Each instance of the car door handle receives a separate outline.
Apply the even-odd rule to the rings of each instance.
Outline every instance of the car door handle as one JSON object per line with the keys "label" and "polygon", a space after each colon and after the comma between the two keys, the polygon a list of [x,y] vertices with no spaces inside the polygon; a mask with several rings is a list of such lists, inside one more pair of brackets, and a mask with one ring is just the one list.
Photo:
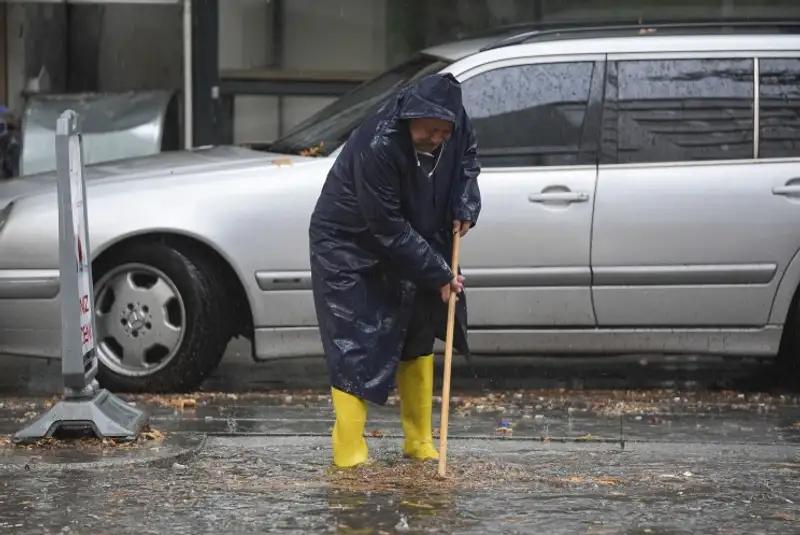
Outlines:
{"label": "car door handle", "polygon": [[530,203],[544,203],[553,202],[566,203],[585,202],[589,200],[589,195],[584,192],[569,192],[560,191],[556,192],[534,193],[527,196]]}
{"label": "car door handle", "polygon": [[788,185],[784,186],[779,186],[771,188],[774,195],[791,196],[795,195],[800,196],[800,185]]}

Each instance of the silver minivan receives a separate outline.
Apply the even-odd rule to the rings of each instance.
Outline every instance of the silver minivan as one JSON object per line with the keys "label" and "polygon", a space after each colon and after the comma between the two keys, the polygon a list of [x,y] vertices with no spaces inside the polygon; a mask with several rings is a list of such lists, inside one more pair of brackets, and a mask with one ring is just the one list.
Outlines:
{"label": "silver minivan", "polygon": [[[162,350],[148,356],[143,340],[130,338],[112,314],[98,323],[101,369],[107,385],[133,389],[186,387],[190,370],[193,383],[215,366],[227,338],[238,333],[252,339],[255,359],[321,353],[310,289],[307,237],[308,219],[327,172],[351,130],[399,84],[429,72],[452,72],[462,83],[464,104],[475,126],[483,170],[479,179],[484,203],[480,221],[462,245],[470,308],[470,343],[474,352],[498,354],[659,352],[785,357],[793,366],[800,362],[800,330],[797,291],[800,280],[800,38],[787,25],[709,24],[511,32],[436,46],[338,100],[262,152],[229,147],[171,154],[90,169],[88,189],[97,296],[128,295],[158,303],[157,289],[170,287],[169,299],[189,307],[194,296],[224,312],[225,332],[191,324],[192,313],[168,322]],[[57,286],[44,300],[39,276],[57,280],[54,205],[47,176],[6,186],[15,208],[9,210],[0,188],[0,238],[0,352],[58,355]],[[184,280],[162,257],[170,251],[210,277]],[[142,270],[163,284],[134,284]],[[139,211],[136,218],[118,217],[134,203]],[[125,312],[124,301],[107,304]]]}

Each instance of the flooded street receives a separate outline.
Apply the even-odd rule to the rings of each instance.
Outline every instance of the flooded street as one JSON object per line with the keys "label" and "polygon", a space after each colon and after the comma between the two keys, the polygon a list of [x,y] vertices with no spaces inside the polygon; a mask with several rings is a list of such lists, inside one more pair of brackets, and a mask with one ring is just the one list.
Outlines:
{"label": "flooded street", "polygon": [[350,472],[336,472],[327,466],[328,441],[322,437],[210,438],[204,451],[189,464],[136,470],[80,471],[45,475],[3,475],[2,528],[22,533],[60,532],[65,526],[78,533],[118,532],[143,533],[183,532],[252,533],[268,531],[366,533],[388,532],[546,533],[790,533],[798,531],[798,478],[800,470],[795,448],[770,446],[757,447],[671,444],[641,445],[624,451],[597,445],[530,444],[522,442],[470,440],[453,442],[450,480],[435,480],[435,467],[402,460],[397,453],[398,441],[370,440],[377,461],[373,465]]}
{"label": "flooded street", "polygon": [[665,443],[628,445],[626,450],[599,444],[572,444],[498,440],[454,440],[451,444],[450,477],[443,481],[435,479],[435,465],[410,462],[399,457],[399,439],[370,439],[375,464],[352,471],[340,472],[328,467],[329,442],[326,437],[211,437],[200,455],[185,464],[96,471],[73,470],[59,473],[11,473],[0,476],[3,489],[1,528],[22,533],[63,532],[65,526],[78,533],[119,532],[141,533],[186,532],[254,533],[277,529],[298,532],[376,533],[380,532],[629,533],[790,533],[798,531],[800,460],[795,446],[688,444]]}
{"label": "flooded street", "polygon": [[[546,359],[530,359],[518,368],[478,361],[478,379],[466,365],[456,368],[452,405],[447,479],[435,478],[436,465],[409,461],[400,456],[402,435],[396,396],[384,407],[370,406],[367,427],[371,464],[354,470],[332,469],[329,431],[333,421],[322,373],[311,359],[255,364],[233,356],[207,383],[204,391],[183,395],[123,396],[150,411],[155,437],[130,446],[51,443],[37,450],[2,444],[0,462],[0,533],[256,533],[275,531],[294,533],[717,533],[800,533],[800,401],[796,395],[775,389],[729,387],[766,371],[757,364],[686,360],[661,362],[594,360],[593,366],[567,362],[560,368]],[[3,390],[0,409],[0,432],[10,433],[54,398],[44,379],[36,397]],[[179,438],[206,441],[188,456],[157,458]],[[105,459],[111,462],[90,468],[53,461],[60,455],[72,460]],[[148,462],[119,465],[115,459],[147,450]],[[565,378],[581,376],[584,388],[566,388]],[[270,378],[281,382],[272,389],[252,385]],[[622,372],[633,388],[612,384]],[[43,373],[25,364],[14,373]],[[692,376],[694,385],[672,384]],[[438,403],[435,399],[434,425],[438,427]],[[527,380],[537,388],[521,388]]]}

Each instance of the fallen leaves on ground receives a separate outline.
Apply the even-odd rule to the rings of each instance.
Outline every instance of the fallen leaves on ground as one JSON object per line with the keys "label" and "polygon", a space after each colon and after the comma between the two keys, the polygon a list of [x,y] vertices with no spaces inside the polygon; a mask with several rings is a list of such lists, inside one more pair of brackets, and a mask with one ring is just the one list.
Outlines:
{"label": "fallen leaves on ground", "polygon": [[[497,413],[502,415],[521,412],[524,419],[538,417],[542,412],[565,410],[571,413],[590,413],[603,416],[648,415],[694,412],[709,412],[727,410],[743,410],[765,412],[781,406],[795,406],[800,404],[800,398],[796,396],[776,395],[761,393],[744,393],[733,391],[683,391],[666,389],[626,390],[579,390],[560,388],[552,389],[518,390],[494,392],[481,395],[465,395],[453,396],[450,402],[455,414],[461,416],[484,413]],[[653,419],[648,423],[661,423],[664,419]]]}
{"label": "fallen leaves on ground", "polygon": [[[556,411],[566,411],[568,416],[591,415],[610,417],[630,416],[652,425],[667,423],[673,415],[709,413],[736,410],[764,413],[784,407],[800,405],[800,396],[728,391],[683,391],[675,389],[617,390],[581,390],[559,388],[555,389],[523,389],[473,394],[469,393],[452,396],[450,402],[453,416],[468,417],[478,414],[488,414],[517,421],[546,420],[548,413]],[[327,389],[283,389],[258,392],[227,393],[203,391],[179,394],[124,394],[122,398],[139,406],[170,408],[179,412],[196,410],[202,407],[226,408],[243,405],[258,405],[288,407],[330,407],[330,395]],[[56,397],[41,400],[26,398],[0,398],[0,411],[6,409],[21,421],[27,421],[60,399]],[[389,407],[398,405],[398,397],[393,393],[386,402]],[[497,435],[509,437],[513,431],[497,429]],[[788,425],[793,429],[800,429],[800,421]],[[434,395],[434,402],[440,402],[440,398]],[[511,429],[516,426],[497,425]]]}
{"label": "fallen leaves on ground", "polygon": [[29,443],[15,443],[9,435],[0,436],[0,449],[7,448],[23,449],[31,451],[36,450],[78,449],[89,450],[130,449],[147,445],[155,441],[163,441],[166,436],[163,432],[148,426],[141,431],[137,439],[132,441],[118,440],[111,438],[84,437],[76,438],[45,438]]}
{"label": "fallen leaves on ground", "polygon": [[307,389],[303,390],[274,390],[263,392],[228,393],[224,392],[194,392],[190,394],[136,394],[124,395],[124,398],[137,404],[159,407],[171,407],[179,410],[194,409],[201,406],[220,406],[237,404],[238,402],[249,403],[258,401],[268,405],[289,406],[299,406],[316,404],[329,401],[329,393],[317,390]]}
{"label": "fallen leaves on ground", "polygon": [[[683,391],[675,389],[613,390],[581,390],[558,388],[552,389],[510,390],[476,394],[467,393],[451,397],[450,404],[454,415],[465,416],[480,413],[490,413],[505,416],[519,412],[524,419],[540,419],[546,411],[565,410],[574,414],[586,412],[604,416],[645,415],[732,410],[767,412],[778,407],[800,405],[800,396],[747,393],[732,391]],[[258,402],[272,406],[317,406],[330,404],[330,395],[328,389],[282,389],[259,392],[228,393],[224,392],[196,392],[180,394],[123,394],[124,399],[138,404],[187,410],[205,406],[225,406]],[[0,409],[32,414],[50,406],[61,398],[57,396],[43,400],[24,398],[0,398]],[[386,402],[388,406],[398,405],[398,397],[393,393]],[[794,422],[792,428],[800,428],[800,422]],[[437,395],[433,401],[441,402]],[[658,423],[657,419],[649,423]]]}

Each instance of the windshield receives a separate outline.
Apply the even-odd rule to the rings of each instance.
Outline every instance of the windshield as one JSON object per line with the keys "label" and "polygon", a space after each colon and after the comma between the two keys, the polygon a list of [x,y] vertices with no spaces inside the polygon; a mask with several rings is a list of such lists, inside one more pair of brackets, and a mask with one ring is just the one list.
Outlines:
{"label": "windshield", "polygon": [[351,91],[304,121],[270,146],[270,151],[300,154],[311,156],[326,156],[346,141],[351,131],[361,123],[372,111],[376,109],[397,89],[403,84],[425,75],[437,72],[444,68],[448,63],[440,59],[427,56],[417,56]]}

